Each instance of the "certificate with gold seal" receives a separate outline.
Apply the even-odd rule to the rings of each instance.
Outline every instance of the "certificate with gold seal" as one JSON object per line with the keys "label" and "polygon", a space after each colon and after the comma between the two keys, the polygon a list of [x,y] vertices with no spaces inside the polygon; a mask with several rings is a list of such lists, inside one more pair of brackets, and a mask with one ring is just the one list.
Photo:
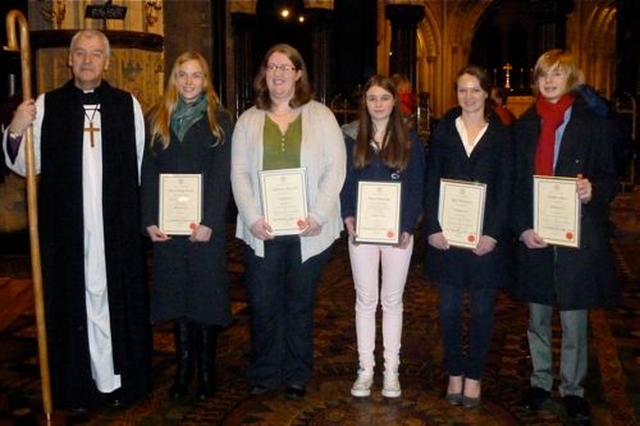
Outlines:
{"label": "certificate with gold seal", "polygon": [[486,184],[482,183],[448,179],[441,179],[440,184],[438,218],[443,234],[451,246],[470,249],[476,248],[482,235],[484,218],[486,193]]}
{"label": "certificate with gold seal", "polygon": [[201,220],[202,210],[202,174],[160,174],[159,179],[159,228],[165,233],[169,235],[190,235],[199,224]]}
{"label": "certificate with gold seal", "polygon": [[533,180],[534,195],[533,230],[549,244],[576,248],[580,247],[580,228],[581,204],[577,190],[577,179],[568,177],[546,176],[534,175]]}
{"label": "certificate with gold seal", "polygon": [[274,235],[295,235],[301,232],[300,226],[304,224],[307,217],[307,174],[305,168],[292,168],[288,169],[267,170],[258,172],[260,184],[263,213],[265,220],[270,226]]}
{"label": "certificate with gold seal", "polygon": [[353,240],[358,243],[363,243],[389,245],[398,245],[400,241],[401,199],[402,186],[400,182],[359,181],[358,186],[355,225],[356,236]]}

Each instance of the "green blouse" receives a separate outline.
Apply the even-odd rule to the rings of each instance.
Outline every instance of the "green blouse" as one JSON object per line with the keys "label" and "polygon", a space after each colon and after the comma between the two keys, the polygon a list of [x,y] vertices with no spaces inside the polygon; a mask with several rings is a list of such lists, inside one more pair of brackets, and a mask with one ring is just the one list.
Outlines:
{"label": "green blouse", "polygon": [[289,125],[286,132],[282,133],[278,125],[267,115],[265,121],[263,133],[263,170],[273,170],[300,167],[301,162],[300,157],[302,134],[301,114]]}

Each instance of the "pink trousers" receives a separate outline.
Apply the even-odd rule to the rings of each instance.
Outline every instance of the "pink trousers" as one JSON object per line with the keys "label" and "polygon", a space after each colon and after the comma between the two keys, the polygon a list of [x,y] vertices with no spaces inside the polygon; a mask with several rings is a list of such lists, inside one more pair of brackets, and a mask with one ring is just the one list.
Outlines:
{"label": "pink trousers", "polygon": [[349,248],[350,260],[356,293],[356,302],[355,309],[357,342],[360,372],[372,372],[375,364],[374,355],[376,336],[376,314],[379,298],[382,306],[382,316],[383,352],[385,372],[397,373],[400,361],[399,357],[403,320],[403,294],[412,254],[414,241],[412,237],[408,247],[404,249],[391,246],[364,244],[355,245],[349,238]]}

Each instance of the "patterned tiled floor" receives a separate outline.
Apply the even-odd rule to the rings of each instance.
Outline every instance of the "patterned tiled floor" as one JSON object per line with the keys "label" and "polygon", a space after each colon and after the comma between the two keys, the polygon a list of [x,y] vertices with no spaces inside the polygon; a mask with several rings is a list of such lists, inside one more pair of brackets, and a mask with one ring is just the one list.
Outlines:
{"label": "patterned tiled floor", "polygon": [[[337,242],[334,255],[323,276],[318,296],[316,315],[315,375],[309,384],[307,397],[299,401],[288,401],[280,391],[257,397],[248,397],[245,373],[248,357],[249,340],[242,284],[241,243],[231,240],[229,270],[233,280],[235,323],[222,334],[218,354],[218,393],[203,403],[189,397],[180,402],[167,401],[166,396],[172,373],[172,340],[169,325],[155,326],[154,393],[133,407],[117,410],[105,408],[77,418],[68,412],[54,412],[52,424],[133,425],[457,425],[571,425],[557,397],[544,411],[533,414],[517,408],[522,392],[527,387],[530,370],[525,332],[527,315],[526,307],[512,300],[504,293],[499,294],[490,360],[483,384],[483,405],[477,409],[469,410],[449,406],[442,398],[446,380],[442,365],[442,348],[439,337],[436,292],[432,284],[423,278],[419,258],[412,267],[406,290],[401,375],[403,394],[397,401],[387,400],[380,395],[381,377],[377,377],[372,398],[358,399],[350,397],[349,390],[355,375],[357,361],[353,320],[354,295],[344,240]],[[618,275],[624,284],[622,307],[611,311],[595,310],[591,312],[590,370],[586,385],[587,396],[592,405],[594,425],[636,425],[640,420],[640,284],[638,280],[640,265],[640,191],[621,195],[615,201],[613,218],[616,228],[614,243]],[[25,314],[0,336],[0,424],[41,424],[38,375],[36,362],[35,331],[31,314]],[[19,258],[11,257],[14,271]]]}

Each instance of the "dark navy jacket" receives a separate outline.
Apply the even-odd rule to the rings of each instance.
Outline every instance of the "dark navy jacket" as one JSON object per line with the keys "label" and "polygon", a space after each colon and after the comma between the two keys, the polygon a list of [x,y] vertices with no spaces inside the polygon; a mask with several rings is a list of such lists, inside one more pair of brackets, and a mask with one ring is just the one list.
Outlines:
{"label": "dark navy jacket", "polygon": [[423,146],[415,130],[410,130],[409,134],[411,147],[408,167],[402,172],[388,167],[382,162],[379,156],[375,155],[371,164],[361,170],[355,170],[353,163],[353,153],[356,141],[346,133],[345,137],[347,154],[347,170],[346,179],[341,194],[341,211],[343,219],[351,216],[355,216],[358,185],[358,181],[386,181],[402,183],[401,204],[401,232],[413,233],[418,218],[421,213],[424,183],[425,163],[425,158]]}

